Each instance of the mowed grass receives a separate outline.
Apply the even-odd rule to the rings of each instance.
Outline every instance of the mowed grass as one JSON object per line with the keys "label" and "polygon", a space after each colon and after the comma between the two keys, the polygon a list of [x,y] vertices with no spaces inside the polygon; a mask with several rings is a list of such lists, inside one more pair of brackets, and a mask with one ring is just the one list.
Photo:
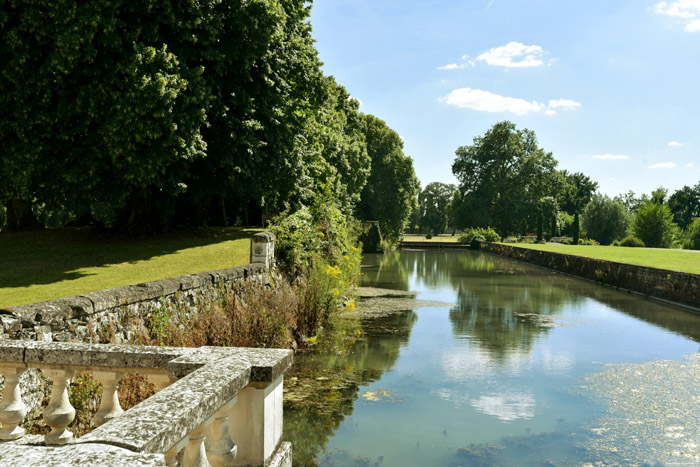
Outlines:
{"label": "mowed grass", "polygon": [[458,234],[453,235],[449,234],[441,234],[428,239],[422,234],[404,234],[403,241],[412,242],[410,241],[419,242],[447,242],[454,243],[458,242],[459,238]]}
{"label": "mowed grass", "polygon": [[628,247],[603,246],[566,245],[558,244],[510,244],[514,246],[561,253],[637,265],[697,274],[700,274],[700,251],[671,249],[632,248]]}
{"label": "mowed grass", "polygon": [[258,229],[226,228],[207,228],[186,232],[175,232],[144,239],[128,239],[84,229],[49,229],[41,231],[13,233],[0,233],[0,308],[31,303],[104,289],[245,264],[249,262],[250,238]]}

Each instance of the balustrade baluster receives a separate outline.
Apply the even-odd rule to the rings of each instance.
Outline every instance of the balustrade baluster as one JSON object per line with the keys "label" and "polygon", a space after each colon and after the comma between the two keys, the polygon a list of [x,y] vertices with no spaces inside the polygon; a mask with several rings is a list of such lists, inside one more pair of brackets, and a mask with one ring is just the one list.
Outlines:
{"label": "balustrade baluster", "polygon": [[68,393],[68,387],[71,377],[76,373],[72,370],[43,370],[44,374],[52,380],[53,384],[50,401],[48,406],[44,412],[44,422],[51,428],[51,432],[45,435],[45,441],[47,445],[63,445],[68,443],[73,438],[73,434],[65,428],[73,421],[75,414],[75,410],[70,403]]}
{"label": "balustrade baluster", "polygon": [[182,460],[182,467],[211,467],[207,459],[204,442],[205,437],[204,433],[207,423],[205,422],[192,431],[189,436],[189,442],[185,448]]}
{"label": "balustrade baluster", "polygon": [[21,398],[21,391],[19,383],[19,379],[22,373],[27,369],[25,365],[20,365],[5,364],[0,366],[0,371],[5,377],[5,386],[2,399],[0,402],[0,421],[3,425],[0,429],[0,439],[5,440],[12,440],[21,438],[25,434],[25,430],[17,425],[23,420],[27,413],[27,408]]}
{"label": "balustrade baluster", "polygon": [[211,425],[207,428],[205,441],[206,455],[209,462],[213,467],[222,467],[232,465],[237,453],[237,447],[229,435],[228,422],[229,410],[237,401],[237,397],[234,397],[229,403],[225,404],[216,412],[214,420]]}
{"label": "balustrade baluster", "polygon": [[124,374],[123,372],[105,371],[93,371],[94,377],[102,384],[102,396],[99,409],[95,415],[94,421],[96,426],[100,426],[112,419],[117,417],[124,412],[120,405],[118,394],[118,388],[117,384],[119,380]]}

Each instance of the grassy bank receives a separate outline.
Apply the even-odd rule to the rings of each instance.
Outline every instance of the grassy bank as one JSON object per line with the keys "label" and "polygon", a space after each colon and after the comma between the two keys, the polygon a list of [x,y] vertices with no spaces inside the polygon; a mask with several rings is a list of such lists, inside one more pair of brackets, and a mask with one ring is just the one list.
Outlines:
{"label": "grassy bank", "polygon": [[635,248],[608,246],[594,246],[551,244],[511,244],[514,246],[567,254],[642,266],[659,268],[688,273],[700,274],[700,252],[689,250],[663,249]]}
{"label": "grassy bank", "polygon": [[249,238],[258,229],[224,228],[208,228],[189,232],[176,232],[145,239],[127,239],[93,232],[88,229],[50,229],[41,231],[0,234],[0,307],[25,304],[136,283],[246,264],[249,260]]}
{"label": "grassy bank", "polygon": [[403,241],[412,242],[410,241],[419,242],[445,242],[456,243],[459,239],[459,235],[443,234],[438,235],[428,239],[422,234],[404,234]]}

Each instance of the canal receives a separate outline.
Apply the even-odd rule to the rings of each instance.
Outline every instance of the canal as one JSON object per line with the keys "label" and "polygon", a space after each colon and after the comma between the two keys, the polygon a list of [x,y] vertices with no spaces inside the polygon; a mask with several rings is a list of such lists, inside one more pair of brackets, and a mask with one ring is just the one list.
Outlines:
{"label": "canal", "polygon": [[285,383],[285,438],[293,442],[295,465],[360,466],[482,466],[655,465],[700,463],[700,428],[696,414],[700,396],[700,316],[578,279],[481,252],[427,250],[365,256],[357,309],[343,313],[310,349],[299,352]]}

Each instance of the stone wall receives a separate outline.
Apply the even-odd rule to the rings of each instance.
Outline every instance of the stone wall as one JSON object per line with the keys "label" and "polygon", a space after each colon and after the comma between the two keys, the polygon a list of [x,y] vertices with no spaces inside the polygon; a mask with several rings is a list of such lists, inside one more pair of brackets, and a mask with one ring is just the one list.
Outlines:
{"label": "stone wall", "polygon": [[2,324],[2,338],[44,341],[98,343],[96,342],[126,343],[133,342],[134,338],[141,330],[142,323],[148,324],[158,320],[167,319],[179,320],[206,309],[222,294],[231,291],[237,282],[248,281],[263,283],[267,282],[267,269],[264,263],[253,263],[248,265],[187,275],[99,291],[31,304],[0,309],[0,320]]}
{"label": "stone wall", "polygon": [[483,242],[481,246],[482,250],[580,277],[610,286],[627,290],[651,297],[658,298],[700,309],[700,275],[672,271],[656,268],[652,268],[571,255],[519,247],[511,245]]}

